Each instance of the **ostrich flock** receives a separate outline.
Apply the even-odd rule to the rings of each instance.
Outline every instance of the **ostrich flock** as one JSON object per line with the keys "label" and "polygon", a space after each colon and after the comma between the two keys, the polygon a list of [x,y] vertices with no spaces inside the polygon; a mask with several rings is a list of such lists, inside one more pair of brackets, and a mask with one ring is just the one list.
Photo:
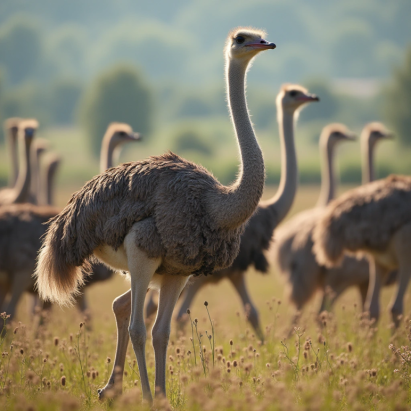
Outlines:
{"label": "ostrich flock", "polygon": [[[246,287],[245,274],[250,267],[266,274],[272,261],[288,281],[291,302],[296,306],[295,324],[302,308],[318,290],[324,295],[319,312],[331,309],[337,298],[349,287],[357,287],[360,292],[363,310],[378,322],[381,286],[397,282],[397,292],[391,307],[392,321],[398,327],[403,311],[403,302],[411,271],[411,177],[397,175],[374,181],[374,152],[378,142],[393,136],[381,123],[371,123],[365,126],[361,134],[363,184],[335,199],[334,154],[340,142],[356,140],[354,134],[343,124],[330,124],[323,129],[320,139],[322,178],[320,197],[315,208],[302,212],[279,226],[291,209],[298,186],[298,171],[294,137],[296,119],[301,108],[320,99],[300,85],[288,84],[282,86],[276,100],[281,146],[281,180],[277,193],[269,200],[261,201],[265,177],[263,157],[250,120],[245,93],[247,72],[252,60],[263,51],[276,49],[276,45],[264,39],[265,33],[257,29],[237,28],[229,33],[224,50],[226,87],[229,109],[240,153],[240,171],[235,183],[223,186],[204,168],[171,153],[113,167],[114,157],[124,143],[141,140],[128,124],[111,123],[102,141],[100,173],[74,194],[62,211],[53,205],[54,180],[61,159],[54,154],[43,160],[43,153],[49,149],[47,142],[34,138],[38,124],[34,119],[11,118],[4,122],[12,167],[8,187],[0,190],[0,308],[13,318],[20,297],[26,292],[33,294],[33,309],[50,309],[53,303],[64,305],[75,303],[84,314],[88,313],[84,289],[95,282],[110,279],[117,270],[128,274],[131,289],[114,300],[113,309],[117,326],[117,347],[112,373],[106,386],[99,391],[99,398],[103,397],[121,382],[129,338],[136,354],[144,399],[151,401],[152,397],[146,364],[146,318],[156,313],[152,336],[155,358],[155,394],[166,395],[166,358],[173,310],[181,294],[182,302],[176,318],[180,328],[187,320],[186,313],[195,296],[204,285],[227,278],[240,296],[248,320],[262,343],[264,338],[257,309]],[[153,295],[158,292],[158,307]]]}

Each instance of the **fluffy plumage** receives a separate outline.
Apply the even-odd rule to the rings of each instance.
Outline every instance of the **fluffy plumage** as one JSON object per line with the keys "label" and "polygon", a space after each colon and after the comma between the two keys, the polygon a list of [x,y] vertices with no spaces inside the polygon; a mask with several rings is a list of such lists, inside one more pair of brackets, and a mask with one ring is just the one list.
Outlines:
{"label": "fluffy plumage", "polygon": [[[218,183],[207,170],[172,153],[168,153],[139,162],[126,163],[110,169],[95,177],[73,196],[62,212],[54,218],[50,225],[42,252],[48,248],[52,251],[38,268],[39,278],[46,290],[55,283],[47,277],[40,274],[54,272],[59,274],[57,289],[73,292],[83,281],[81,273],[75,267],[81,267],[97,247],[106,244],[116,249],[121,246],[127,234],[135,222],[144,221],[144,229],[139,231],[136,246],[147,253],[150,258],[161,257],[163,262],[156,272],[183,275],[200,274],[211,274],[215,269],[224,268],[231,265],[239,250],[240,236],[243,226],[230,230],[221,229],[209,218],[204,218],[207,213],[207,193],[211,191],[225,192],[226,188]],[[170,219],[170,215],[174,215],[175,219]]]}
{"label": "fluffy plumage", "polygon": [[314,250],[320,263],[331,267],[341,261],[345,250],[353,252],[361,251],[381,252],[387,249],[393,234],[403,225],[411,221],[411,177],[392,175],[387,178],[370,183],[354,189],[347,192],[328,206],[314,231]]}

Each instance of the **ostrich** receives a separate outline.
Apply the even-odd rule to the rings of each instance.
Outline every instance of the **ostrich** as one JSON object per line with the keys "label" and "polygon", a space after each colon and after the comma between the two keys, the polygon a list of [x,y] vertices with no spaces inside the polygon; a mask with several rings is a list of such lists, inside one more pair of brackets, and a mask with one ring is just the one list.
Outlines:
{"label": "ostrich", "polygon": [[41,204],[42,200],[41,195],[42,190],[40,178],[40,164],[41,158],[46,151],[49,147],[49,144],[47,140],[36,138],[32,144],[30,157],[31,163],[31,176],[30,193],[29,202],[36,204]]}
{"label": "ostrich", "polygon": [[[358,286],[364,305],[368,281],[368,264],[366,260],[352,257],[346,257],[341,267],[327,268],[319,265],[316,260],[312,248],[313,243],[312,236],[313,230],[324,209],[326,203],[332,199],[334,195],[333,162],[330,150],[325,150],[323,154],[323,183],[327,181],[326,188],[322,187],[317,209],[302,212],[279,229],[274,248],[274,255],[280,271],[286,275],[291,289],[290,298],[300,311],[319,288],[323,291],[323,298],[319,312],[330,309],[338,297],[348,288],[352,286]],[[383,139],[390,138],[390,133],[381,123],[370,123],[363,130],[361,134],[361,142],[363,162],[363,180],[374,176],[373,165],[373,155],[377,142]],[[330,301],[325,290],[330,290],[332,297]],[[328,139],[334,139],[331,132]],[[298,320],[298,312],[293,321]],[[329,143],[325,147],[331,147]]]}
{"label": "ostrich", "polygon": [[[26,290],[36,296],[32,275],[34,271],[36,257],[41,245],[40,239],[44,234],[47,227],[46,222],[57,215],[60,210],[52,206],[52,200],[55,175],[61,160],[57,155],[53,155],[48,158],[45,169],[45,173],[42,177],[42,196],[46,201],[47,206],[30,207],[26,205],[3,206],[4,212],[0,214],[0,272],[5,272],[6,276],[0,278],[0,307],[13,317],[20,297]],[[113,148],[129,141],[136,141],[140,139],[139,134],[133,132],[128,124],[114,123],[109,126],[102,143],[102,158],[108,163],[112,162],[111,158],[113,151],[103,150],[107,146],[112,146]],[[88,286],[96,282],[105,280],[113,276],[113,271],[100,263],[93,263],[90,276],[86,277],[84,286]],[[87,302],[83,293],[76,298],[77,305],[81,312],[87,316]],[[2,307],[7,294],[11,294],[9,301]],[[46,302],[43,308],[47,309],[51,306]],[[34,306],[39,305],[35,301]]]}
{"label": "ostrich", "polygon": [[379,299],[380,289],[389,272],[398,269],[398,287],[396,295],[391,307],[391,313],[394,324],[398,327],[403,308],[403,300],[409,280],[411,265],[409,246],[411,242],[411,177],[395,175],[387,177],[348,191],[339,198],[330,203],[319,220],[313,232],[314,250],[318,262],[327,266],[338,265],[343,259],[345,252],[360,254],[365,254],[369,258],[370,271],[370,279],[366,302],[366,307],[369,311],[372,319],[379,320]]}
{"label": "ostrich", "polygon": [[51,206],[54,205],[54,196],[55,180],[56,174],[60,166],[61,162],[61,157],[55,154],[51,154],[45,161],[44,174],[40,176],[40,204],[43,204]]}
{"label": "ostrich", "polygon": [[[317,264],[311,251],[310,234],[313,225],[325,206],[334,196],[335,189],[334,166],[334,151],[339,142],[355,140],[352,132],[342,124],[334,123],[323,128],[319,142],[322,164],[322,180],[320,193],[317,205],[314,209],[302,211],[278,229],[272,251],[274,259],[281,272],[285,274],[291,286],[290,297],[300,310],[317,288],[321,277],[321,269]],[[296,315],[294,322],[298,319]]]}
{"label": "ostrich", "polygon": [[[292,206],[297,186],[297,163],[294,142],[294,118],[298,116],[300,109],[307,103],[319,100],[317,96],[309,94],[307,90],[297,85],[287,84],[282,87],[276,99],[280,132],[282,160],[282,171],[280,187],[275,196],[269,200],[261,202],[253,216],[251,217],[241,238],[240,251],[230,268],[219,271],[210,276],[202,276],[194,280],[192,284],[186,287],[183,301],[176,318],[182,326],[187,317],[186,313],[198,291],[206,284],[215,283],[225,278],[230,280],[241,299],[248,320],[251,324],[260,340],[264,341],[264,337],[260,326],[258,312],[249,296],[245,281],[245,273],[249,267],[254,266],[256,270],[262,273],[267,273],[269,266],[264,252],[268,249],[274,230],[287,214]],[[151,293],[146,309],[146,316],[150,314],[149,310],[157,309]]]}
{"label": "ostrich", "polygon": [[30,166],[30,149],[35,132],[38,126],[38,122],[35,120],[24,120],[19,123],[18,130],[18,136],[20,152],[20,164],[17,181],[14,187],[0,190],[0,205],[14,204],[27,202],[29,200],[30,192],[31,173]]}
{"label": "ostrich", "polygon": [[[249,116],[245,96],[245,77],[250,62],[261,51],[275,48],[274,44],[263,40],[263,31],[247,28],[239,28],[230,32],[225,46],[227,91],[231,115],[241,155],[241,171],[234,185],[224,187],[205,169],[170,152],[166,154],[112,168],[93,179],[74,195],[65,208],[50,224],[36,270],[37,284],[41,297],[64,304],[68,303],[83,280],[81,270],[86,259],[94,256],[114,268],[129,272],[132,288],[114,301],[113,306],[118,328],[118,349],[114,366],[123,364],[128,340],[127,327],[137,359],[144,398],[151,401],[152,397],[147,372],[145,354],[146,330],[144,320],[144,299],[148,288],[159,288],[159,307],[152,333],[156,364],[155,378],[156,394],[165,394],[166,354],[173,308],[190,275],[208,274],[231,265],[239,250],[240,238],[244,225],[254,212],[262,195],[264,183],[264,169],[263,158]],[[99,392],[101,398],[114,384],[114,369],[107,386]]]}
{"label": "ostrich", "polygon": [[9,148],[11,165],[11,171],[9,175],[9,187],[11,188],[15,186],[17,180],[18,174],[18,153],[17,149],[18,129],[19,124],[22,120],[21,118],[13,117],[5,120],[4,125],[4,132],[7,140],[7,144]]}

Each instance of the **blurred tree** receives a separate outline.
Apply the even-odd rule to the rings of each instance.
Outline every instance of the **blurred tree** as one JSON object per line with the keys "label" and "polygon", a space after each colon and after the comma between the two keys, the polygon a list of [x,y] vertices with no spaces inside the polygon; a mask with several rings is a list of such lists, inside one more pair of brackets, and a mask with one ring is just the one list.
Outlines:
{"label": "blurred tree", "polygon": [[394,70],[391,84],[389,84],[383,94],[385,100],[383,115],[387,121],[394,129],[398,136],[398,140],[404,145],[411,145],[411,117],[410,113],[411,103],[411,44],[405,54],[405,58],[402,66]]}
{"label": "blurred tree", "polygon": [[188,151],[193,151],[205,156],[211,156],[213,153],[213,149],[211,145],[202,135],[201,131],[196,128],[188,127],[183,126],[175,131],[174,136],[172,136],[173,144],[173,151],[181,154]]}
{"label": "blurred tree", "polygon": [[0,64],[4,66],[7,72],[7,81],[13,84],[20,82],[34,72],[41,58],[42,50],[41,38],[39,29],[32,19],[25,17],[17,16],[2,26],[0,30]]}
{"label": "blurred tree", "polygon": [[126,64],[118,65],[99,75],[94,81],[85,93],[79,105],[79,119],[90,137],[90,142],[92,151],[97,157],[99,154],[101,142],[107,126],[111,122],[124,122],[130,124],[136,131],[146,134],[150,132],[152,127],[152,94],[140,71],[133,66]]}
{"label": "blurred tree", "polygon": [[74,79],[57,79],[51,86],[49,103],[52,116],[52,121],[58,124],[72,124],[74,121],[74,112],[81,95],[82,90],[82,86],[80,82]]}

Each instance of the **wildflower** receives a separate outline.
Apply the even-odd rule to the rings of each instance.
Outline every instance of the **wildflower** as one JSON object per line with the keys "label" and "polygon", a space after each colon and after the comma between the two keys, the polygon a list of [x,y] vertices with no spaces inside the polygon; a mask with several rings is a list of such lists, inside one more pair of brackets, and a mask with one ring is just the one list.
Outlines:
{"label": "wildflower", "polygon": [[189,316],[191,312],[190,313],[190,309],[187,309],[186,312]]}
{"label": "wildflower", "polygon": [[111,358],[109,357],[107,357],[106,362],[108,364],[112,363],[111,362]]}
{"label": "wildflower", "polygon": [[20,349],[20,354],[23,355],[24,354],[24,350],[22,349]]}
{"label": "wildflower", "polygon": [[59,343],[59,337],[54,337],[54,344],[56,347]]}
{"label": "wildflower", "polygon": [[348,352],[352,352],[353,348],[353,346],[351,342],[347,343],[347,346]]}
{"label": "wildflower", "polygon": [[270,363],[266,363],[266,367],[269,368],[270,368],[271,364],[270,366]]}
{"label": "wildflower", "polygon": [[230,346],[233,346],[233,341],[231,338],[229,342]]}
{"label": "wildflower", "polygon": [[66,385],[66,376],[62,376],[61,379],[61,385],[64,386]]}
{"label": "wildflower", "polygon": [[206,301],[205,300],[204,304],[207,308],[208,305],[208,302]]}
{"label": "wildflower", "polygon": [[84,324],[82,321],[79,326],[81,330],[81,328],[85,325]]}
{"label": "wildflower", "polygon": [[13,332],[15,334],[16,334],[19,328],[20,327],[16,327]]}
{"label": "wildflower", "polygon": [[233,362],[233,367],[237,367],[238,365],[238,363],[235,359]]}

